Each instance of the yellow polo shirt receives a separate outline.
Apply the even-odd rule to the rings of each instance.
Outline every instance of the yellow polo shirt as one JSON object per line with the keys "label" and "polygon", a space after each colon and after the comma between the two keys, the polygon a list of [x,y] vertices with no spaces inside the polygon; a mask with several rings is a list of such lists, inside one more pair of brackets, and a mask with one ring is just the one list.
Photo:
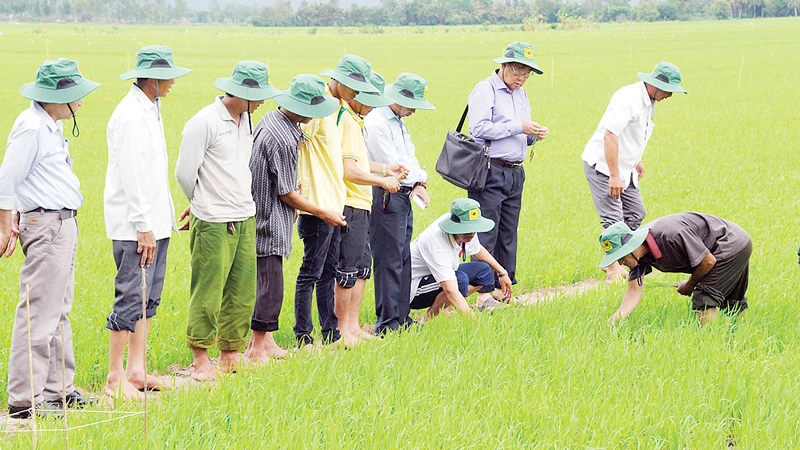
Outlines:
{"label": "yellow polo shirt", "polygon": [[[323,118],[312,119],[309,123],[300,126],[305,137],[299,147],[298,160],[299,179],[301,183],[301,195],[312,203],[324,209],[335,211],[342,213],[345,205],[346,192],[342,156],[342,145],[341,132],[336,123],[340,111],[339,107],[332,114]],[[325,95],[331,95],[330,90],[326,88]]]}
{"label": "yellow polo shirt", "polygon": [[[342,134],[342,157],[346,159],[349,158],[355,160],[359,169],[369,174],[371,171],[366,149],[366,144],[363,133],[364,120],[350,108],[349,104],[345,103],[340,110],[339,124]],[[368,185],[355,184],[345,180],[346,190],[346,196],[345,205],[356,209],[371,210],[372,198],[372,187]]]}

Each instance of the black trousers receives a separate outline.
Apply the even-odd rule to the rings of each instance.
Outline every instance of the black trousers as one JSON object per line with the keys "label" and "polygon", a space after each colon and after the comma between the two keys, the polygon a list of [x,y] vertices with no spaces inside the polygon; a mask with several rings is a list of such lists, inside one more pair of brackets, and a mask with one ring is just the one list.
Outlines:
{"label": "black trousers", "polygon": [[381,188],[373,187],[373,200],[369,234],[373,260],[374,283],[377,321],[376,332],[382,333],[388,330],[396,330],[412,323],[409,316],[410,310],[411,268],[410,243],[413,231],[413,214],[407,187],[392,195]]}
{"label": "black trousers", "polygon": [[[484,248],[506,269],[513,285],[517,283],[516,274],[519,218],[521,210],[523,188],[526,176],[523,167],[511,168],[492,163],[487,178],[485,189],[478,191],[468,191],[468,197],[480,203],[482,216],[492,219],[496,225],[493,229],[488,232],[478,234],[479,239]],[[496,278],[495,286],[499,288],[499,282]]]}

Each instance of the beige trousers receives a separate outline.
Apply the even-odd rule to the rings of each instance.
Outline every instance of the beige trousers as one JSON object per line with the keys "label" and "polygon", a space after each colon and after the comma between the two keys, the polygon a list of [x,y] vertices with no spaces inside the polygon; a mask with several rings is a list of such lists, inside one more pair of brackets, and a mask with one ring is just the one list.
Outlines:
{"label": "beige trousers", "polygon": [[[29,285],[31,347],[34,403],[51,402],[62,398],[62,388],[69,394],[74,391],[73,383],[75,368],[71,328],[68,316],[72,306],[74,282],[74,266],[78,232],[76,218],[61,219],[58,213],[46,212],[33,212],[22,215],[20,222],[20,242],[26,258],[20,271],[20,302],[17,307],[12,337],[8,375],[9,405],[20,407],[31,406],[31,392],[26,295],[26,285]],[[65,370],[62,370],[62,353],[65,358]],[[62,343],[62,328],[64,338]]]}

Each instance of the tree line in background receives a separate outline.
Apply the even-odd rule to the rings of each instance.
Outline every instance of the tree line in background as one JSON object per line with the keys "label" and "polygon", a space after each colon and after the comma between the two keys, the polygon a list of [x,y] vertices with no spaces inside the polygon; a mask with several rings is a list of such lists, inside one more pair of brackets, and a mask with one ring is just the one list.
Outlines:
{"label": "tree line in background", "polygon": [[640,0],[634,4],[629,0],[583,0],[578,2],[567,0],[382,0],[377,6],[362,6],[355,4],[347,8],[341,7],[338,0],[311,2],[304,0],[297,8],[293,8],[289,0],[276,0],[271,6],[259,7],[227,3],[221,6],[219,0],[212,0],[208,10],[198,11],[190,8],[184,0],[0,0],[0,18],[12,21],[47,21],[142,24],[197,23],[248,24],[268,27],[317,26],[356,26],[360,27],[409,26],[522,24],[523,29],[531,31],[550,23],[553,28],[579,28],[589,26],[594,22],[659,21],[797,16],[800,0]]}

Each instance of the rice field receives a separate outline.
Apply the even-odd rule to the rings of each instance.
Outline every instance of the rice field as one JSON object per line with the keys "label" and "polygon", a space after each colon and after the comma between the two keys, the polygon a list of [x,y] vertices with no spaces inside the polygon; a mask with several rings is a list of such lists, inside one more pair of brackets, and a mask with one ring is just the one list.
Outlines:
{"label": "rice field", "polygon": [[[472,86],[490,74],[508,42],[520,40],[534,44],[543,74],[526,82],[534,120],[550,127],[550,137],[536,145],[536,157],[527,166],[516,294],[600,277],[599,226],[579,157],[614,91],[664,59],[680,66],[688,93],[657,104],[656,130],[643,159],[648,171],[641,183],[649,219],[687,210],[712,213],[739,223],[754,238],[748,310],[741,318],[724,318],[700,330],[687,300],[667,285],[683,278],[672,275],[647,276],[643,301],[627,322],[611,327],[605,321],[617,307],[625,286],[613,285],[528,308],[511,308],[473,317],[442,317],[423,327],[349,350],[296,354],[287,360],[225,378],[212,387],[162,393],[149,404],[147,440],[143,436],[141,416],[81,428],[69,434],[71,448],[341,448],[746,449],[800,449],[800,371],[797,288],[800,283],[797,195],[800,185],[797,121],[800,21],[789,19],[603,25],[594,30],[493,31],[482,28],[387,29],[378,35],[340,29],[259,29],[247,27],[152,27],[0,24],[0,95],[3,99],[0,133],[7,135],[18,113],[29,105],[19,94],[19,85],[34,79],[37,66],[46,58],[76,58],[84,75],[103,84],[77,113],[82,136],[69,142],[86,202],[80,211],[75,300],[72,319],[78,368],[75,384],[91,393],[101,391],[106,376],[108,334],[104,327],[114,294],[111,242],[105,237],[102,197],[107,156],[105,127],[113,109],[130,87],[118,75],[132,68],[139,46],[157,43],[173,46],[177,63],[194,71],[176,82],[162,109],[172,171],[184,123],[215,96],[214,79],[227,76],[239,59],[257,59],[269,64],[272,84],[284,90],[296,73],[317,73],[333,66],[344,53],[361,54],[389,81],[404,70],[417,73],[429,80],[429,98],[438,110],[418,112],[407,120],[421,163],[429,170],[432,204],[424,211],[415,208],[415,231],[421,231],[463,192],[440,179],[433,169],[446,132],[455,127]],[[148,357],[151,369],[165,374],[171,364],[188,365],[192,360],[184,339],[190,278],[188,233],[172,237],[164,299],[153,324]],[[8,355],[22,254],[0,263],[0,406],[5,405]],[[299,240],[286,267],[286,292],[277,343],[293,346],[293,291],[302,249]],[[39,448],[63,448],[62,433],[40,433]],[[30,448],[30,435],[0,438],[0,448]],[[71,425],[89,424],[113,416],[102,413],[69,415]],[[361,316],[363,322],[375,323],[370,282]],[[173,179],[172,192],[178,212],[187,204]],[[255,120],[277,106],[268,100],[254,116]],[[141,404],[124,404],[119,411],[141,411]]]}

